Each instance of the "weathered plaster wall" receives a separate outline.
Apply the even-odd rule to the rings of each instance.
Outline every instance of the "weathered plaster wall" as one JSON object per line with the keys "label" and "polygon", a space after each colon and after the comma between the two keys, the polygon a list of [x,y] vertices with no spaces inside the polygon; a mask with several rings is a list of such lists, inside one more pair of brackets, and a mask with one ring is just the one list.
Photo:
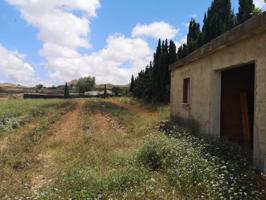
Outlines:
{"label": "weathered plaster wall", "polygon": [[[219,137],[220,131],[220,99],[221,83],[220,79],[222,70],[242,65],[246,63],[255,62],[256,67],[255,72],[255,113],[254,136],[254,161],[255,165],[263,169],[266,156],[266,31],[253,35],[253,36],[221,48],[217,51],[200,59],[173,70],[171,74],[171,116],[174,117],[187,119],[192,118],[199,122],[201,132],[211,134]],[[182,105],[183,85],[183,78],[191,77],[191,97],[189,106]]]}

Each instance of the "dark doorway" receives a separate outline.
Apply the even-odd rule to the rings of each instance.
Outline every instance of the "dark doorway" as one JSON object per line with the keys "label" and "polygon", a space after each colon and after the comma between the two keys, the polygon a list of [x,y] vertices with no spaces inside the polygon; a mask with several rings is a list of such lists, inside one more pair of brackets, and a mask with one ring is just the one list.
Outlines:
{"label": "dark doorway", "polygon": [[253,132],[254,110],[254,93],[255,71],[255,67],[254,63],[224,71],[222,72],[221,83],[221,137],[227,140],[241,145],[248,149],[253,149]]}

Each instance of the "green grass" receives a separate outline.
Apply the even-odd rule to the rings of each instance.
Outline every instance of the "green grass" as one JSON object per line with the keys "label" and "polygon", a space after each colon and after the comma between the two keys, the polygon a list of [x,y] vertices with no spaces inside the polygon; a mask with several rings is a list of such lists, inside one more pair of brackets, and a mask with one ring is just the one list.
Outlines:
{"label": "green grass", "polygon": [[0,105],[0,136],[13,129],[15,129],[39,116],[52,111],[55,107],[59,107],[64,104],[65,100],[10,100],[6,101],[2,101]]}
{"label": "green grass", "polygon": [[[19,102],[9,102],[8,105],[12,105],[12,103],[23,106],[26,102],[26,106],[31,108],[32,110],[29,114],[32,118],[32,114],[37,110],[43,109],[47,109],[41,113],[44,115],[35,115],[35,119],[32,121],[27,123],[24,128],[19,128],[15,131],[13,133],[8,140],[8,144],[5,149],[1,150],[0,155],[0,166],[1,170],[0,177],[1,181],[0,186],[0,199],[14,199],[18,197],[25,199],[28,197],[33,198],[30,190],[31,178],[33,172],[39,166],[38,155],[42,150],[40,149],[40,145],[49,135],[49,130],[52,125],[59,119],[60,119],[61,115],[68,111],[72,106],[72,102],[52,101],[45,102],[43,101],[23,101]],[[31,107],[30,103],[34,104]],[[20,112],[22,110],[17,110]]]}
{"label": "green grass", "polygon": [[[16,187],[17,197],[29,197],[33,199],[45,200],[70,199],[76,200],[99,199],[186,199],[263,199],[261,188],[257,187],[253,172],[249,168],[244,158],[236,149],[219,142],[212,141],[192,135],[186,130],[174,125],[162,124],[158,127],[159,121],[168,120],[169,115],[168,106],[160,106],[155,110],[143,114],[134,109],[134,111],[123,108],[114,103],[101,99],[90,99],[86,104],[82,113],[82,126],[77,129],[68,144],[61,143],[49,144],[48,148],[55,153],[53,167],[48,173],[50,178],[36,194],[32,194],[29,189],[17,187],[18,183],[0,185],[7,187],[11,191]],[[30,159],[39,152],[39,143],[46,138],[47,128],[40,127],[34,134],[37,139],[32,141],[32,132],[28,132],[18,145],[11,148],[8,155],[9,161],[5,163],[4,168],[10,169],[15,164],[12,160],[19,161],[18,166],[29,159],[31,164],[29,168],[39,164]],[[96,118],[96,114],[105,118],[106,116],[125,128],[119,129],[108,127],[102,128]],[[142,105],[134,100],[121,98],[117,100],[137,107]],[[27,167],[21,172],[15,172],[16,176],[25,182],[30,174],[24,172]],[[44,121],[43,126],[52,122]],[[17,171],[13,168],[11,172]],[[23,152],[17,156],[18,152]]]}
{"label": "green grass", "polygon": [[[58,171],[54,183],[45,187],[40,193],[38,197],[40,199],[94,199],[106,199],[110,198],[119,199],[126,199],[138,188],[145,188],[147,181],[150,181],[152,174],[142,166],[135,162],[134,158],[139,148],[144,145],[148,130],[154,129],[159,119],[159,112],[158,116],[149,118],[141,118],[139,114],[118,106],[112,103],[101,100],[90,100],[87,104],[84,113],[83,129],[78,133],[76,138],[71,145],[60,150],[64,154],[58,153]],[[94,119],[95,113],[102,113],[103,116],[107,115],[111,117],[126,129],[120,130],[110,129],[103,133],[99,133],[95,126],[96,121]],[[165,113],[160,116],[167,116]]]}

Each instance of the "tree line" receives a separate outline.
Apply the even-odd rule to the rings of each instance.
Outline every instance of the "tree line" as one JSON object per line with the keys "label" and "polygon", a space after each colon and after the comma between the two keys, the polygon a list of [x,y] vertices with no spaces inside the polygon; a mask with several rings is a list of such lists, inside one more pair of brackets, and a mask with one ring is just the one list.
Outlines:
{"label": "tree line", "polygon": [[196,19],[191,19],[187,36],[187,41],[176,50],[176,44],[172,41],[168,42],[168,40],[159,40],[153,59],[145,69],[138,73],[137,78],[132,75],[130,87],[130,91],[134,97],[148,101],[159,102],[169,102],[170,96],[170,73],[168,69],[168,66],[176,61],[185,57],[200,47],[214,39],[225,32],[244,22],[253,16],[261,13],[261,10],[255,7],[253,0],[239,0],[239,6],[238,13],[235,15],[232,9],[231,0],[213,0],[211,5],[208,9],[204,16],[202,29],[199,23],[194,20]]}

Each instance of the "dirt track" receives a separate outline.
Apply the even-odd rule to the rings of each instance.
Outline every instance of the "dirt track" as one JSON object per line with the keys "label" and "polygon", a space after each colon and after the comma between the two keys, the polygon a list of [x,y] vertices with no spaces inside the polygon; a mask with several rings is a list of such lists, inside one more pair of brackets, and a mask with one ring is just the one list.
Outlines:
{"label": "dirt track", "polygon": [[31,184],[32,186],[32,191],[36,193],[38,189],[42,187],[48,180],[48,175],[52,170],[55,166],[55,158],[54,158],[57,153],[55,149],[50,148],[50,144],[57,143],[61,146],[67,145],[71,140],[71,138],[75,137],[75,133],[80,130],[82,118],[82,113],[84,106],[86,102],[85,100],[76,100],[72,109],[62,116],[62,118],[52,126],[50,131],[51,137],[43,145],[45,150],[38,155],[38,159],[41,164],[40,168],[36,170],[35,174],[32,178]]}

